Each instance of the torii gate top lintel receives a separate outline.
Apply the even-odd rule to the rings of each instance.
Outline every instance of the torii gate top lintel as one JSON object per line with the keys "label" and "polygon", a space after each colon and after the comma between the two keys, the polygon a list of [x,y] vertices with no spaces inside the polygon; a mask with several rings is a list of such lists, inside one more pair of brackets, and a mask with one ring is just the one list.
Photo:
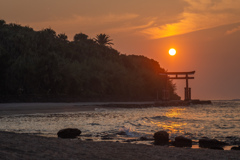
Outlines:
{"label": "torii gate top lintel", "polygon": [[192,75],[196,72],[195,71],[192,71],[188,72],[166,72],[162,74],[172,75],[173,74],[184,75],[189,74],[187,75]]}

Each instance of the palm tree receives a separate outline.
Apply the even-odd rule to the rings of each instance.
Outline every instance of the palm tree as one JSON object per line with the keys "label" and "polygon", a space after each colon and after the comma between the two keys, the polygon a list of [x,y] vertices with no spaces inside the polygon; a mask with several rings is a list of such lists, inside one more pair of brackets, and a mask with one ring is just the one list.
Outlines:
{"label": "palm tree", "polygon": [[100,33],[102,34],[98,34],[95,39],[96,42],[100,45],[104,46],[109,45],[109,46],[113,45],[112,41],[111,43],[112,39],[109,39],[109,36],[105,34]]}

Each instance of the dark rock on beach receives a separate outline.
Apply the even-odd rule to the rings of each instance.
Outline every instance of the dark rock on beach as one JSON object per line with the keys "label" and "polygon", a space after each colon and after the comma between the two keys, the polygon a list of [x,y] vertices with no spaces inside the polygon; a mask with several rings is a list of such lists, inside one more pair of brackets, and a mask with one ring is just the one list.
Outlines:
{"label": "dark rock on beach", "polygon": [[192,147],[192,140],[188,138],[186,138],[182,136],[177,136],[176,138],[175,136],[175,141],[173,143],[174,146],[179,147]]}
{"label": "dark rock on beach", "polygon": [[153,137],[154,137],[154,144],[157,145],[165,145],[169,143],[169,134],[165,131],[159,131],[155,133]]}
{"label": "dark rock on beach", "polygon": [[214,148],[221,147],[227,145],[227,143],[216,140],[216,139],[203,138],[199,140],[199,147],[206,148]]}
{"label": "dark rock on beach", "polygon": [[81,131],[79,129],[73,128],[65,128],[67,129],[63,129],[61,130],[57,133],[58,137],[63,138],[75,138],[81,134]]}
{"label": "dark rock on beach", "polygon": [[122,141],[124,142],[131,143],[132,142],[139,141],[136,139],[129,139],[127,140]]}
{"label": "dark rock on beach", "polygon": [[148,138],[144,136],[143,136],[139,138],[140,141],[144,141],[149,139]]}
{"label": "dark rock on beach", "polygon": [[139,141],[153,141],[154,139],[152,137],[142,136],[139,138]]}
{"label": "dark rock on beach", "polygon": [[113,140],[114,138],[110,135],[104,135],[100,137],[102,138],[100,139],[105,140]]}
{"label": "dark rock on beach", "polygon": [[221,150],[225,150],[221,147],[216,147],[218,146],[214,147],[210,147],[209,149]]}
{"label": "dark rock on beach", "polygon": [[116,134],[118,135],[126,135],[128,134],[124,131],[121,131]]}
{"label": "dark rock on beach", "polygon": [[240,150],[240,146],[236,147],[232,147],[231,150]]}

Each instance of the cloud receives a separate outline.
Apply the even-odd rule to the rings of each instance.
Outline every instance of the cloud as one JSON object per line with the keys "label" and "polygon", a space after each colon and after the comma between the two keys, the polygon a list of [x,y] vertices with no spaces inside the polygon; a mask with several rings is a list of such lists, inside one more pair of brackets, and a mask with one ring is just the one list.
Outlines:
{"label": "cloud", "polygon": [[120,33],[128,32],[132,32],[133,35],[134,32],[138,32],[138,30],[141,30],[147,28],[151,26],[155,23],[153,19],[151,22],[151,20],[148,22],[143,22],[146,24],[129,24],[122,26],[116,27],[118,28],[106,29],[109,31],[107,32],[116,33],[122,32]]}
{"label": "cloud", "polygon": [[[163,0],[154,0],[144,1],[134,0],[130,1],[124,0],[120,1],[104,0],[101,1],[97,0],[81,1],[75,0],[67,1],[63,0],[55,1],[57,0],[49,1],[45,0],[34,3],[30,3],[30,0],[25,0],[21,1],[15,0],[5,1],[0,7],[0,18],[4,18],[8,22],[15,22],[34,27],[34,29],[42,29],[48,27],[50,27],[57,31],[73,34],[79,32],[83,32],[90,35],[102,32],[106,32],[108,34],[125,33],[127,32],[154,39],[162,38],[215,27],[227,24],[235,23],[240,21],[240,0],[174,0],[169,1]],[[8,11],[12,9],[12,13]]]}
{"label": "cloud", "polygon": [[[138,14],[129,13],[126,13],[122,14],[109,14],[94,16],[86,16],[74,15],[69,18],[62,18],[60,17],[54,20],[49,20],[37,22],[31,22],[24,24],[34,28],[34,29],[39,30],[49,27],[52,28],[58,32],[63,32],[69,34],[70,34],[70,39],[74,36],[72,35],[78,33],[82,32],[85,33],[89,35],[99,33],[107,31],[106,33],[109,34],[109,32],[123,32],[128,30],[132,30],[145,27],[141,24],[135,24],[131,23],[136,20],[139,16]],[[147,26],[150,24],[144,24]]]}
{"label": "cloud", "polygon": [[229,35],[234,33],[238,31],[240,31],[240,26],[237,27],[230,30],[226,31],[226,35]]}
{"label": "cloud", "polygon": [[[145,34],[151,38],[154,39],[162,38],[177,35],[183,34],[199,30],[211,28],[227,24],[235,23],[240,21],[240,1],[232,0],[211,0],[213,1],[205,0],[185,0],[189,5],[185,7],[183,12],[179,16],[180,19],[178,21],[171,23],[160,24],[160,23],[156,26],[143,29],[141,33]],[[233,30],[234,31],[237,29]]]}

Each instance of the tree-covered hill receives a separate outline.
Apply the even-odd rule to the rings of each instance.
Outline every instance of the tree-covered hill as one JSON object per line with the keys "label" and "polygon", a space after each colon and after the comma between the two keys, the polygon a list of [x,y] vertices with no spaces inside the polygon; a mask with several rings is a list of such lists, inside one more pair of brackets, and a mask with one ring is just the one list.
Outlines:
{"label": "tree-covered hill", "polygon": [[[76,34],[73,41],[69,41],[66,34],[58,34],[53,30],[48,28],[40,31],[35,31],[31,28],[22,26],[15,24],[6,24],[4,20],[0,20],[0,101],[114,101],[149,100],[157,100],[157,94],[160,100],[162,97],[162,92],[166,82],[163,78],[159,76],[159,72],[164,72],[165,70],[159,66],[158,62],[143,56],[133,55],[127,55],[121,54],[116,50],[111,47],[112,42],[107,35],[103,34],[97,35],[96,39],[90,39],[86,34],[80,33]],[[175,88],[171,81],[167,81],[171,99],[180,99],[174,92]]]}

